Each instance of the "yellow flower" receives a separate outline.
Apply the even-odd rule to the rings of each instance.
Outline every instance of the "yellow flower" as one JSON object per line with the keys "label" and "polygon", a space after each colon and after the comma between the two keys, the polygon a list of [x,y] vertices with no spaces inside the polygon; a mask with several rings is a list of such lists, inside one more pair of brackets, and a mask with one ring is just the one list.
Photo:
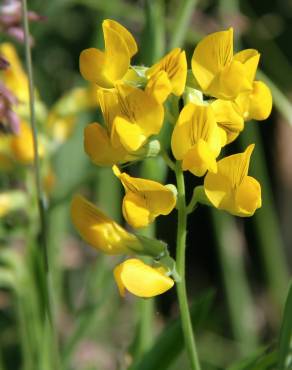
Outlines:
{"label": "yellow flower", "polygon": [[[28,164],[32,162],[34,158],[34,154],[33,139],[32,131],[30,127],[26,121],[22,121],[20,124],[19,133],[15,135],[11,135],[10,143],[10,147],[12,154],[13,158],[18,162],[22,164]],[[43,157],[44,151],[44,146],[39,142],[39,155]]]}
{"label": "yellow flower", "polygon": [[221,148],[221,135],[215,119],[214,113],[212,107],[209,105],[197,105],[189,102],[183,109],[180,114],[172,135],[171,144],[173,154],[177,160],[182,160],[182,166],[183,170],[188,170],[197,176],[203,176],[207,170],[214,172],[217,171],[216,159],[220,152]]}
{"label": "yellow flower", "polygon": [[[179,48],[175,48],[164,57],[158,62],[148,69],[146,73],[148,79],[156,81],[150,83],[159,86],[159,89],[155,89],[155,94],[159,95],[161,94],[161,98],[159,98],[159,101],[163,101],[165,94],[166,89],[168,89],[170,83],[171,88],[170,92],[178,96],[182,95],[185,87],[187,72],[187,63],[186,59],[185,52]],[[161,90],[161,84],[165,85],[162,92],[158,91]],[[159,84],[156,83],[159,76]],[[161,74],[161,72],[165,72],[165,74]],[[169,81],[169,84],[166,79],[166,77]]]}
{"label": "yellow flower", "polygon": [[154,268],[144,263],[138,259],[129,259],[118,265],[114,270],[114,276],[121,296],[125,296],[126,290],[137,296],[146,298],[156,296],[165,292],[173,287],[174,281],[166,275],[166,270],[162,267]]}
{"label": "yellow flower", "polygon": [[135,235],[129,233],[114,221],[108,217],[90,202],[80,195],[75,195],[71,204],[71,217],[74,225],[78,232],[85,241],[93,247],[107,254],[113,255],[127,253],[133,253],[133,251],[138,251],[142,249],[142,245],[141,244]]}
{"label": "yellow flower", "polygon": [[0,45],[0,53],[7,59],[10,64],[8,68],[1,72],[1,78],[8,89],[13,92],[14,95],[22,102],[28,102],[29,100],[28,84],[28,80],[17,54],[16,50],[13,45],[7,42]]}
{"label": "yellow flower", "polygon": [[154,97],[159,103],[163,104],[164,102],[168,97],[172,90],[172,86],[170,81],[165,71],[159,71],[158,73],[154,74],[152,78],[150,78],[146,86],[145,91],[148,94]]}
{"label": "yellow flower", "polygon": [[130,59],[137,51],[137,46],[133,37],[129,31],[117,22],[108,19],[103,21],[102,25],[104,38],[105,51],[93,48],[85,49],[80,55],[80,70],[83,77],[87,80],[95,83],[102,88],[112,88],[116,82],[123,79],[127,72],[130,66]]}
{"label": "yellow flower", "polygon": [[207,36],[201,41],[198,44],[194,51],[192,59],[192,70],[195,77],[202,89],[204,93],[222,99],[235,99],[240,93],[252,90],[252,83],[254,79],[260,55],[255,49],[247,49],[233,55],[233,28],[228,29],[230,30],[213,33]]}
{"label": "yellow flower", "polygon": [[233,101],[224,100],[220,99],[217,99],[211,103],[212,108],[214,112],[216,121],[220,130],[222,137],[222,146],[230,143],[236,139],[240,133],[244,128],[244,120],[242,115],[238,110]]}
{"label": "yellow flower", "polygon": [[214,207],[228,212],[234,215],[244,217],[252,216],[256,210],[261,207],[261,188],[259,182],[252,177],[248,176],[248,172],[250,157],[254,148],[254,144],[248,146],[245,152],[229,156],[217,162],[218,170],[216,174],[208,172],[205,178],[204,183],[205,192],[207,197]]}
{"label": "yellow flower", "polygon": [[267,119],[271,112],[272,106],[272,95],[270,90],[266,84],[260,81],[254,81],[252,87],[252,91],[248,93],[243,93],[238,96],[235,101],[235,105],[243,117],[245,121],[253,120],[263,120]]}
{"label": "yellow flower", "polygon": [[152,222],[153,222],[156,217],[160,215],[167,215],[174,209],[176,202],[176,196],[171,189],[155,181],[132,177],[125,173],[120,172],[117,166],[113,166],[113,170],[115,174],[121,181],[126,192],[123,202],[122,208],[124,217],[132,227],[137,228],[145,227]]}
{"label": "yellow flower", "polygon": [[101,108],[106,124],[106,128],[95,123],[88,126],[85,130],[85,151],[89,155],[93,162],[99,165],[111,165],[136,159],[140,156],[138,152],[146,143],[149,137],[159,133],[163,123],[164,113],[163,106],[145,92],[133,86],[118,84],[115,90],[98,90],[98,97]]}

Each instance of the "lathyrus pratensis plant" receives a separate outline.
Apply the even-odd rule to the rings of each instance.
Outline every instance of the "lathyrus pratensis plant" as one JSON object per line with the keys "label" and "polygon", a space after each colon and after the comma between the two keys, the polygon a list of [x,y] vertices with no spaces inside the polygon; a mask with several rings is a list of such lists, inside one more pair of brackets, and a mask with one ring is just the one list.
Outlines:
{"label": "lathyrus pratensis plant", "polygon": [[[80,195],[74,197],[71,208],[72,220],[79,233],[86,242],[106,254],[120,254],[130,257],[114,269],[114,276],[122,296],[127,291],[140,297],[152,297],[171,289],[176,282],[186,346],[193,369],[200,368],[190,321],[185,286],[185,255],[187,216],[195,210],[197,204],[202,203],[241,217],[250,217],[261,205],[261,186],[256,179],[248,175],[249,163],[255,144],[251,143],[244,152],[219,159],[222,148],[234,141],[244,129],[247,120],[264,120],[269,116],[272,105],[272,97],[269,89],[263,82],[255,80],[260,55],[254,48],[233,53],[233,28],[209,35],[197,44],[191,60],[191,70],[188,70],[185,52],[176,47],[151,67],[131,65],[131,58],[138,52],[137,44],[129,31],[113,20],[105,20],[102,25],[104,37],[104,51],[93,48],[85,49],[80,56],[80,70],[83,77],[95,85],[97,90],[97,100],[103,116],[103,123],[92,122],[84,130],[84,148],[93,163],[99,166],[112,166],[113,172],[120,180],[125,190],[122,206],[123,217],[134,230],[148,225],[161,215],[167,215],[176,207],[178,214],[176,261],[170,257],[166,244],[126,230],[108,217],[91,203]],[[160,154],[176,176],[177,185],[164,185],[152,180],[132,177],[121,169],[125,163],[130,164]],[[184,171],[189,171],[195,176],[203,178],[203,184],[194,189],[193,197],[187,206],[185,197]],[[160,133],[163,125],[170,125],[172,132],[170,145],[160,142]],[[141,254],[152,257],[152,264],[145,264],[140,258]],[[174,160],[166,153],[169,145],[171,148]]]}

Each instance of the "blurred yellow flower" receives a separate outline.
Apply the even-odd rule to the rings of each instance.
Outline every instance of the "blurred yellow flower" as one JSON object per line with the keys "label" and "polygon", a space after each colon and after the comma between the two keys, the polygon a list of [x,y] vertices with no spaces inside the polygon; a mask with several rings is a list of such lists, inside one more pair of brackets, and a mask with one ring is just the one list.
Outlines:
{"label": "blurred yellow flower", "polygon": [[93,247],[107,254],[113,255],[127,253],[132,253],[137,250],[138,251],[142,249],[141,243],[139,241],[136,236],[128,232],[114,221],[108,217],[90,202],[80,195],[75,195],[71,204],[71,217],[74,225],[78,232],[85,241]]}
{"label": "blurred yellow flower", "polygon": [[130,59],[137,51],[137,46],[135,40],[129,31],[117,22],[108,19],[103,21],[102,26],[103,30],[105,51],[93,48],[83,50],[80,55],[80,71],[83,77],[87,80],[95,83],[102,88],[112,88],[116,82],[123,79],[127,72],[130,66]]}
{"label": "blurred yellow flower", "polygon": [[208,172],[205,178],[204,183],[205,192],[207,197],[214,207],[228,212],[234,215],[244,217],[252,216],[257,209],[261,207],[261,187],[258,181],[252,177],[248,176],[248,171],[251,154],[254,148],[254,144],[248,146],[245,152],[226,157],[217,162],[217,166],[218,170],[216,174]]}
{"label": "blurred yellow flower", "polygon": [[[146,75],[150,81],[152,80],[157,81],[159,76],[159,86],[163,83],[165,87],[162,91],[161,88],[155,90],[155,93],[160,101],[163,101],[166,90],[170,84],[171,88],[170,92],[171,92],[175,95],[180,96],[184,92],[186,80],[187,72],[187,63],[186,59],[185,52],[179,48],[175,48],[165,56],[162,59],[147,70]],[[165,74],[161,74],[161,72],[165,72]],[[166,79],[167,76],[168,82]],[[160,93],[161,97],[159,98]],[[153,84],[154,82],[150,82]]]}
{"label": "blurred yellow flower", "polygon": [[204,93],[222,99],[235,99],[241,93],[251,91],[253,82],[258,64],[260,55],[255,49],[247,49],[233,55],[233,28],[228,29],[230,30],[213,33],[207,36],[201,41],[198,44],[194,51],[192,59],[192,70],[195,77]]}
{"label": "blurred yellow flower", "polygon": [[167,215],[174,209],[176,202],[176,196],[172,190],[165,186],[155,181],[132,177],[125,173],[121,173],[117,166],[113,166],[113,170],[115,174],[121,181],[124,187],[126,194],[123,200],[122,211],[123,209],[123,214],[126,220],[132,227],[137,228],[145,227],[152,222],[153,222],[156,217],[160,215]]}
{"label": "blurred yellow flower", "polygon": [[197,105],[192,103],[188,103],[181,112],[172,134],[171,142],[172,152],[177,160],[182,160],[182,166],[183,170],[188,170],[197,176],[203,176],[207,170],[214,172],[217,171],[216,159],[220,152],[222,144],[221,134],[216,122],[214,113],[212,107],[209,105]]}
{"label": "blurred yellow flower", "polygon": [[86,153],[89,155],[93,162],[99,165],[111,165],[136,159],[140,156],[138,152],[147,141],[150,136],[158,134],[163,124],[164,112],[163,106],[145,92],[133,86],[117,84],[115,90],[98,90],[98,99],[106,124],[106,128],[96,123],[89,125],[85,130],[85,135],[84,144]]}
{"label": "blurred yellow flower", "polygon": [[[14,135],[10,135],[10,145],[12,156],[16,161],[22,164],[28,164],[32,162],[34,158],[34,154],[33,137],[32,132],[30,127],[26,121],[22,121],[20,124],[19,133]],[[39,155],[43,157],[44,151],[44,146],[39,142]]]}
{"label": "blurred yellow flower", "polygon": [[166,270],[162,267],[154,268],[137,259],[129,259],[118,265],[114,270],[114,276],[121,296],[125,296],[126,290],[137,296],[146,298],[156,296],[161,294],[172,288],[175,282],[170,277],[166,275]]}

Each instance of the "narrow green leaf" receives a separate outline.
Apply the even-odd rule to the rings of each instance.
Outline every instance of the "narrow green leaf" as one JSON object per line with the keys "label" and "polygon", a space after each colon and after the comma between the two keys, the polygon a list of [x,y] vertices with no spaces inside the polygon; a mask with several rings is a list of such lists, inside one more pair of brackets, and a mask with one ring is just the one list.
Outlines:
{"label": "narrow green leaf", "polygon": [[[143,370],[156,369],[163,370],[168,369],[184,348],[183,336],[180,319],[176,319],[166,326],[166,327],[158,337],[151,348],[145,354],[140,360],[132,365],[128,370]],[[196,300],[196,301],[191,307],[191,315],[193,326],[197,330],[198,327],[206,318],[210,309],[214,296],[214,291],[209,291]]]}
{"label": "narrow green leaf", "polygon": [[227,370],[275,370],[276,363],[278,354],[277,355],[277,351],[272,351],[272,352],[266,347],[260,349],[250,356],[237,362],[229,367],[228,368]]}
{"label": "narrow green leaf", "polygon": [[292,370],[292,283],[291,281],[286,301],[284,310],[284,314],[282,324],[280,335],[279,349],[278,368],[281,370]]}

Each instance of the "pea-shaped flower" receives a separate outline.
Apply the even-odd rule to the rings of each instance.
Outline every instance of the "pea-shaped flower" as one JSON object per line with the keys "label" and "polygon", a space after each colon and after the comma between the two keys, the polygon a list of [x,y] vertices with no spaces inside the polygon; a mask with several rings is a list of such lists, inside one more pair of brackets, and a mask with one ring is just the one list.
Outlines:
{"label": "pea-shaped flower", "polygon": [[[186,79],[187,75],[187,63],[186,59],[185,52],[179,48],[175,48],[150,68],[147,70],[146,74],[149,80],[149,83],[152,88],[153,83],[155,88],[153,89],[156,96],[159,101],[163,101],[165,98],[165,93],[168,89],[168,93],[172,92],[174,95],[181,96],[185,88]],[[162,90],[162,85],[164,87]],[[157,80],[159,83],[158,85]]]}
{"label": "pea-shaped flower", "polygon": [[145,264],[145,263],[138,259],[129,259],[118,265],[114,270],[114,275],[119,291],[122,296],[125,296],[126,290],[137,296],[146,298],[156,296],[165,292],[173,287],[174,281],[170,277],[166,275],[166,270],[162,267],[157,267],[155,268]]}
{"label": "pea-shaped flower", "polygon": [[119,84],[115,90],[98,90],[98,97],[102,112],[107,126],[103,127],[97,123],[93,123],[85,128],[85,136],[84,140],[85,150],[95,164],[102,165],[112,165],[117,163],[121,163],[135,159],[140,155],[139,151],[151,136],[159,133],[163,123],[164,113],[163,106],[152,97],[145,92],[135,87],[129,85]]}
{"label": "pea-shaped flower", "polygon": [[183,170],[188,170],[197,176],[203,176],[207,170],[214,172],[217,171],[216,159],[220,152],[221,148],[221,134],[216,122],[214,113],[212,107],[209,105],[197,105],[189,102],[183,109],[180,114],[177,122],[173,131],[171,142],[172,151],[176,159],[182,161],[182,166]]}
{"label": "pea-shaped flower", "polygon": [[227,211],[234,215],[244,217],[252,216],[256,210],[261,207],[261,187],[259,183],[255,178],[248,176],[248,171],[251,154],[254,148],[254,144],[248,146],[245,152],[226,157],[217,162],[217,166],[218,170],[216,174],[208,172],[204,180],[204,187],[206,195],[209,200],[216,208]]}
{"label": "pea-shaped flower", "polygon": [[123,214],[126,220],[132,227],[137,228],[145,227],[152,222],[153,222],[156,217],[160,215],[167,215],[174,209],[176,202],[176,195],[172,189],[155,181],[139,178],[132,177],[125,173],[121,173],[117,166],[113,166],[113,170],[115,174],[121,181],[124,187],[126,193],[123,202],[122,208]]}
{"label": "pea-shaped flower", "polygon": [[115,21],[107,19],[103,21],[102,26],[103,30],[105,51],[103,51],[94,48],[84,49],[80,55],[80,70],[83,77],[87,80],[96,83],[99,87],[106,88],[113,88],[115,83],[116,82],[122,80],[125,76],[130,66],[130,59],[137,51],[137,46],[135,40],[130,32],[124,27]]}
{"label": "pea-shaped flower", "polygon": [[213,33],[207,36],[201,41],[198,44],[194,51],[192,59],[192,70],[195,77],[204,93],[218,98],[227,99],[235,99],[240,93],[252,90],[252,83],[254,79],[260,55],[255,49],[247,49],[233,55],[233,28],[228,29],[230,30]]}
{"label": "pea-shaped flower", "polygon": [[128,232],[114,221],[108,217],[90,202],[80,195],[75,195],[72,201],[71,208],[71,217],[74,225],[78,232],[85,241],[93,247],[101,251],[106,254],[114,255],[117,254],[132,253],[143,249],[141,244],[135,235]]}

